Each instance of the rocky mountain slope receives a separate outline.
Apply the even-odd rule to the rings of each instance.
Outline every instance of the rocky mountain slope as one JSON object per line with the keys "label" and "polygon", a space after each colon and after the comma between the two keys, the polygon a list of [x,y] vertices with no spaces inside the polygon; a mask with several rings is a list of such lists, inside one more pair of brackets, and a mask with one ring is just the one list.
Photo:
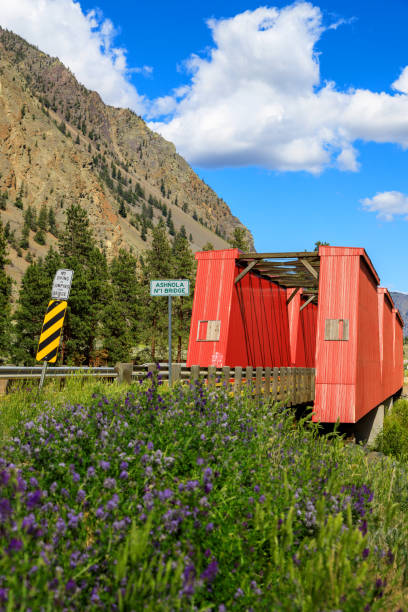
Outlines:
{"label": "rocky mountain slope", "polygon": [[[226,248],[235,227],[243,227],[224,201],[198,177],[184,159],[176,153],[175,146],[150,130],[142,119],[128,109],[119,109],[105,105],[97,93],[87,90],[57,58],[51,58],[16,35],[0,27],[0,204],[0,217],[14,235],[10,272],[18,281],[31,258],[44,254],[49,244],[56,243],[56,238],[47,232],[45,245],[37,244],[30,233],[28,250],[19,248],[24,212],[30,206],[38,212],[44,204],[55,214],[57,231],[65,219],[64,211],[72,202],[81,203],[88,211],[93,229],[101,247],[107,250],[108,255],[115,254],[122,247],[143,251],[149,244],[149,228],[161,218],[165,219],[170,235],[184,226],[193,250],[198,250],[209,241],[217,248]],[[249,245],[253,248],[252,235],[247,231]]]}
{"label": "rocky mountain slope", "polygon": [[399,311],[404,322],[404,337],[408,337],[408,294],[397,292],[389,292],[395,304]]}

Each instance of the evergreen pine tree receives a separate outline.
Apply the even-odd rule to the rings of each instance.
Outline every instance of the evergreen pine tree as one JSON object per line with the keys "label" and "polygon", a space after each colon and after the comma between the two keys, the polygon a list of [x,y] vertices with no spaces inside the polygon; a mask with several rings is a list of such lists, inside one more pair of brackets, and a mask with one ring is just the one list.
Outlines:
{"label": "evergreen pine tree", "polygon": [[173,329],[177,338],[177,361],[182,362],[182,351],[183,347],[187,348],[192,310],[194,282],[195,282],[196,263],[187,238],[184,232],[181,230],[176,234],[172,248],[172,278],[179,279],[188,279],[190,282],[190,296],[174,297],[173,300],[174,322]]}
{"label": "evergreen pine tree", "polygon": [[40,209],[39,215],[38,218],[38,225],[39,229],[43,230],[43,232],[46,232],[48,227],[48,212],[47,205],[43,204]]}
{"label": "evergreen pine tree", "polygon": [[146,343],[150,342],[152,360],[155,361],[157,352],[158,345],[166,345],[167,319],[167,300],[160,297],[151,297],[149,289],[150,284],[150,280],[163,279],[171,278],[172,272],[171,246],[167,237],[166,228],[162,220],[160,220],[157,226],[152,229],[152,241],[151,248],[145,252],[144,261],[143,278],[142,283],[145,307],[145,312],[144,339]]}
{"label": "evergreen pine tree", "polygon": [[245,230],[243,227],[235,227],[230,243],[232,247],[237,248],[244,252],[249,248]]}
{"label": "evergreen pine tree", "polygon": [[10,352],[10,306],[12,281],[5,271],[5,266],[7,262],[7,242],[1,220],[0,221],[0,362],[6,360]]}
{"label": "evergreen pine tree", "polygon": [[44,317],[51,294],[52,283],[56,270],[61,267],[61,261],[58,253],[51,248],[45,258],[30,264],[22,279],[17,308],[14,316],[15,322],[15,340],[13,350],[13,358],[18,365],[29,365],[34,364]]}
{"label": "evergreen pine tree", "polygon": [[89,364],[92,359],[99,332],[99,323],[108,293],[107,288],[108,275],[106,255],[98,250],[89,225],[89,219],[86,211],[78,205],[72,205],[66,212],[66,222],[65,227],[59,238],[59,245],[62,261],[65,268],[74,270],[74,274],[66,317],[64,325],[62,350],[64,363]]}
{"label": "evergreen pine tree", "polygon": [[132,348],[136,346],[138,338],[138,330],[144,326],[144,318],[142,314],[143,306],[141,298],[142,289],[137,274],[137,259],[133,254],[121,249],[117,257],[113,258],[109,266],[109,274],[110,278],[109,293],[102,315],[102,325],[103,345],[108,353],[108,361],[112,366],[119,361],[130,361]]}

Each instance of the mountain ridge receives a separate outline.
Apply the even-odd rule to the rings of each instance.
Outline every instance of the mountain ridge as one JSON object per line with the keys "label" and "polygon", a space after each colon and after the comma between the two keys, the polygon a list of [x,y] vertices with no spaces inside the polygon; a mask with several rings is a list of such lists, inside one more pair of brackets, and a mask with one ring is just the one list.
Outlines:
{"label": "mountain ridge", "polygon": [[[15,34],[0,27],[0,192],[7,195],[7,210],[0,211],[3,221],[20,237],[24,213],[14,205],[19,198],[25,210],[29,205],[38,211],[43,203],[54,209],[57,227],[61,227],[67,206],[77,201],[86,208],[99,246],[113,256],[122,247],[142,251],[149,243],[149,228],[161,218],[165,219],[170,235],[184,226],[193,251],[199,250],[209,241],[217,248],[228,248],[228,241],[236,227],[244,227],[250,249],[254,249],[252,235],[211,188],[202,181],[176,150],[175,146],[150,130],[143,119],[130,110],[105,105],[98,94],[85,88],[60,61],[47,55]],[[11,274],[18,280],[26,267],[24,261],[15,263],[19,252],[17,247],[12,254]],[[34,258],[43,254],[43,250],[30,239],[30,252]],[[53,237],[47,234],[47,243],[54,244]]]}

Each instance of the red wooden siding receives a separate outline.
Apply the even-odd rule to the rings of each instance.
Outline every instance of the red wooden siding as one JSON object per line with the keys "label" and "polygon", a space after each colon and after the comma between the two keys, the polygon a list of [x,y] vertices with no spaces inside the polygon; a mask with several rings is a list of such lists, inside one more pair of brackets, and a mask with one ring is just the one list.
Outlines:
{"label": "red wooden siding", "polygon": [[[316,358],[316,383],[314,420],[325,422],[355,422],[402,387],[402,370],[399,365],[402,360],[402,340],[401,325],[393,322],[392,301],[387,291],[378,287],[379,278],[363,248],[320,247],[320,268],[318,322]],[[337,319],[348,320],[348,339],[329,340],[325,338],[326,319]]]}
{"label": "red wooden siding", "polygon": [[[302,295],[302,290],[299,290],[295,296],[288,304],[289,332],[290,340],[290,354],[292,367],[315,367],[315,361],[316,333],[317,311],[317,305],[313,303],[309,303],[303,310],[299,310],[308,298]],[[287,289],[287,297],[290,297],[295,289]]]}
{"label": "red wooden siding", "polygon": [[[243,268],[236,265],[235,260],[240,252],[236,249],[221,251],[201,252],[196,254],[198,264],[187,360],[187,366],[193,365],[240,366],[290,366],[289,326],[286,299],[286,290],[270,280],[256,274],[248,273],[235,285],[234,280]],[[220,337],[218,341],[202,341],[199,332],[200,321],[215,321],[220,321]]]}

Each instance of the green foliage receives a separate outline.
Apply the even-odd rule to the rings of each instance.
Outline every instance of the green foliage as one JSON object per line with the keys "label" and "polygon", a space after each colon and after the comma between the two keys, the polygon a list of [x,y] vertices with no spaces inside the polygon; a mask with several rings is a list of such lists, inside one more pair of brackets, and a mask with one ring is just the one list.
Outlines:
{"label": "green foliage", "polygon": [[165,345],[165,341],[167,326],[167,300],[160,298],[151,298],[149,292],[150,280],[172,278],[172,255],[171,246],[168,239],[164,223],[161,219],[157,225],[152,230],[152,241],[151,248],[145,252],[142,281],[144,300],[146,306],[146,310],[143,334],[141,340],[151,345],[151,358],[156,361],[156,356],[157,348]]}
{"label": "green foliage", "polygon": [[86,211],[78,205],[72,205],[66,212],[66,222],[64,230],[59,237],[59,246],[63,267],[74,270],[74,274],[68,306],[64,324],[61,355],[64,363],[85,364],[91,364],[99,332],[98,326],[108,295],[107,287],[108,277],[107,263],[105,254],[99,251],[89,226],[89,219]]}
{"label": "green foliage", "polygon": [[2,499],[3,516],[0,544],[5,552],[0,558],[4,602],[9,610],[73,609],[110,609],[166,612],[170,610],[252,610],[303,612],[338,610],[345,612],[407,609],[406,553],[408,496],[404,468],[390,460],[370,464],[361,447],[348,448],[339,437],[325,438],[307,420],[297,424],[289,409],[260,403],[245,395],[235,400],[221,386],[215,393],[199,384],[167,390],[163,385],[137,384],[124,396],[115,386],[89,385],[70,380],[64,393],[51,384],[40,402],[31,391],[12,393],[2,401],[2,440],[13,438],[13,444],[3,444]]}
{"label": "green foliage", "polygon": [[193,296],[196,271],[196,262],[185,233],[183,225],[184,232],[181,230],[176,234],[172,248],[172,277],[176,279],[188,279],[190,282],[190,296],[173,297],[173,306],[174,316],[173,333],[177,340],[176,346],[177,350],[176,360],[179,362],[183,361],[183,357],[182,350],[187,348],[192,310]]}
{"label": "green foliage", "polygon": [[45,258],[32,263],[28,267],[22,279],[17,308],[14,315],[15,323],[15,340],[13,344],[13,359],[16,364],[29,365],[34,364],[43,321],[47,306],[50,299],[52,282],[57,269],[61,267],[61,261],[59,255],[51,247]]}
{"label": "green foliage", "polygon": [[202,251],[209,251],[214,250],[214,246],[211,242],[207,242],[202,248]]}
{"label": "green foliage", "polygon": [[381,452],[404,460],[408,460],[408,400],[404,399],[400,399],[395,402],[390,413],[385,416],[383,428],[378,437],[376,442],[376,446]]}
{"label": "green foliage", "polygon": [[137,344],[139,334],[144,325],[144,319],[143,304],[141,299],[142,289],[137,274],[138,263],[136,257],[127,251],[121,249],[117,257],[113,258],[109,266],[109,272],[110,282],[105,306],[102,313],[102,324],[101,335],[103,339],[103,348],[107,350],[108,363],[113,365],[120,361],[131,361],[132,348]]}
{"label": "green foliage", "polygon": [[330,243],[322,241],[316,241],[314,251],[318,252],[320,246],[329,246],[330,244]]}
{"label": "green foliage", "polygon": [[10,333],[10,319],[11,293],[12,281],[5,271],[5,266],[8,262],[7,255],[7,242],[1,220],[0,221],[0,362],[6,360],[10,353],[10,344],[11,340]]}
{"label": "green foliage", "polygon": [[39,228],[34,236],[34,241],[41,245],[45,245],[46,244],[46,240],[45,233],[42,229]]}
{"label": "green foliage", "polygon": [[127,217],[127,213],[125,205],[123,201],[120,202],[119,210],[119,214],[124,218],[126,218]]}
{"label": "green foliage", "polygon": [[46,232],[48,228],[48,210],[47,205],[43,204],[40,209],[40,211],[38,217],[38,225],[39,229],[43,230],[43,232]]}
{"label": "green foliage", "polygon": [[0,194],[0,210],[6,210],[7,207],[8,193],[9,192],[5,191],[1,193]]}
{"label": "green foliage", "polygon": [[235,227],[233,233],[230,243],[233,248],[237,248],[244,252],[248,252],[249,248],[246,232],[243,227]]}

